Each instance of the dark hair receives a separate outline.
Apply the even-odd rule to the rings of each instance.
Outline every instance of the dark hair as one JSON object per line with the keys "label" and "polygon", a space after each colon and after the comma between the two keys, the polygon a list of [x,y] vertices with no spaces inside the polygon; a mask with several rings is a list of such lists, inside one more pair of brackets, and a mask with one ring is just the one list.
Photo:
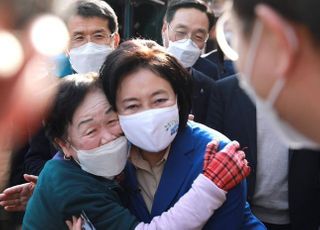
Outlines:
{"label": "dark hair", "polygon": [[118,88],[125,77],[132,73],[141,69],[147,69],[158,75],[170,83],[170,84],[177,96],[177,101],[179,109],[179,130],[182,130],[186,125],[191,108],[191,93],[192,89],[191,76],[178,62],[175,58],[163,50],[163,48],[158,45],[154,45],[148,47],[149,42],[140,42],[136,40],[135,42],[127,41],[126,43],[119,47],[108,56],[100,70],[100,75],[102,79],[103,88],[111,105],[116,112],[116,97]]}
{"label": "dark hair", "polygon": [[52,110],[50,114],[46,120],[45,125],[46,134],[50,140],[54,143],[54,138],[59,138],[61,139],[66,138],[68,125],[72,122],[73,117],[76,110],[83,101],[85,97],[88,93],[98,89],[102,89],[102,85],[100,79],[96,73],[88,73],[86,74],[78,74],[70,75],[61,79],[59,83],[59,87]]}
{"label": "dark hair", "polygon": [[128,50],[132,50],[136,48],[137,47],[147,47],[151,49],[161,49],[165,50],[165,48],[159,45],[156,41],[147,39],[135,38],[127,40],[123,42],[119,45],[120,50],[121,49]]}
{"label": "dark hair", "polygon": [[72,3],[68,9],[65,13],[65,18],[66,24],[72,16],[80,16],[86,18],[96,17],[108,20],[108,27],[112,33],[118,32],[118,20],[117,16],[112,8],[109,4],[104,1],[100,0],[79,0],[73,3]]}
{"label": "dark hair", "polygon": [[198,10],[206,14],[208,18],[209,24],[208,32],[209,30],[210,32],[211,27],[215,24],[216,20],[213,13],[207,5],[206,3],[201,0],[174,0],[170,1],[167,7],[166,12],[164,17],[166,21],[166,22],[170,23],[173,19],[175,15],[175,14],[179,9],[186,8],[193,8]]}
{"label": "dark hair", "polygon": [[307,27],[316,41],[320,42],[320,16],[319,12],[320,6],[320,0],[233,0],[233,7],[235,11],[238,15],[240,19],[244,21],[244,29],[246,34],[251,33],[255,16],[254,10],[257,4],[265,4],[271,7],[280,14],[284,17],[293,22],[297,23],[302,24]]}

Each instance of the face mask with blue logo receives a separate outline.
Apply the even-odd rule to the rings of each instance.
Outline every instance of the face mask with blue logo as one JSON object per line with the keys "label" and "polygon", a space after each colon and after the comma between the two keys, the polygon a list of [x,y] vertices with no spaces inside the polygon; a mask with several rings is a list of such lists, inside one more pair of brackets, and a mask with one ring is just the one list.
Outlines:
{"label": "face mask with blue logo", "polygon": [[178,131],[179,123],[179,113],[177,103],[172,106],[163,108],[153,109],[129,115],[119,115],[119,121],[122,129],[125,135],[130,142],[137,147],[145,151],[157,153],[167,148],[171,143],[175,137]]}

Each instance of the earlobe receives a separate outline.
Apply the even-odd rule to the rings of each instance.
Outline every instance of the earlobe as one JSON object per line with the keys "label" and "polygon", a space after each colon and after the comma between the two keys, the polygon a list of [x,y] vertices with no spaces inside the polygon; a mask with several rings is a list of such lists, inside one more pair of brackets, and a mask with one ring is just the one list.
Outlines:
{"label": "earlobe", "polygon": [[290,76],[294,66],[299,45],[298,38],[295,31],[293,26],[285,19],[272,9],[264,4],[259,4],[255,9],[258,19],[263,23],[264,27],[272,38],[273,47],[275,51],[275,56],[272,58],[276,58],[277,62],[276,68],[279,76],[285,77],[286,76]]}
{"label": "earlobe", "polygon": [[120,37],[119,33],[116,32],[114,35],[114,48],[117,48],[120,42]]}
{"label": "earlobe", "polygon": [[162,34],[165,34],[168,26],[166,21],[163,21],[162,32]]}
{"label": "earlobe", "polygon": [[166,21],[163,22],[162,31],[162,43],[164,47],[167,47],[168,45],[166,40],[166,36],[165,36],[167,32],[168,25]]}
{"label": "earlobe", "polygon": [[68,142],[64,140],[57,138],[55,138],[54,141],[62,150],[65,156],[70,157],[72,156],[71,151],[72,151],[71,144]]}

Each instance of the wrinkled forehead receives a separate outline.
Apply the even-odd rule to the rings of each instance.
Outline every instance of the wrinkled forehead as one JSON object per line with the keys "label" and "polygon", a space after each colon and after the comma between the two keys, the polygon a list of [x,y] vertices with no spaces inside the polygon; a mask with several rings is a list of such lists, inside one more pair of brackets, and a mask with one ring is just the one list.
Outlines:
{"label": "wrinkled forehead", "polygon": [[108,33],[112,33],[111,32],[109,28],[109,23],[108,19],[103,18],[99,17],[84,17],[77,15],[75,15],[70,18],[67,23],[69,32],[71,34],[78,33],[91,34],[97,31],[103,31]]}
{"label": "wrinkled forehead", "polygon": [[192,8],[179,8],[175,13],[170,23],[171,26],[176,27],[183,27],[189,29],[195,30],[200,29],[204,29],[207,31],[209,27],[209,21],[208,17],[206,13],[199,10],[200,9]]}

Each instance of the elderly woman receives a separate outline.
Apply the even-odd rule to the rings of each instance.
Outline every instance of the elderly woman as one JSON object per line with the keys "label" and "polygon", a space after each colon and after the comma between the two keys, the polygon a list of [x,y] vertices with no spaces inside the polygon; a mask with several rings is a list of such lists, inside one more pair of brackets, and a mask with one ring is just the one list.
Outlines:
{"label": "elderly woman", "polygon": [[[84,211],[88,217],[97,229],[151,229],[162,228],[167,229],[171,228],[178,229],[199,229],[213,213],[225,200],[225,193],[223,189],[228,190],[242,180],[249,172],[243,152],[233,155],[235,148],[239,146],[235,143],[228,146],[223,154],[212,155],[217,151],[217,143],[213,142],[207,149],[206,160],[203,173],[196,179],[189,192],[179,200],[173,208],[155,218],[148,224],[141,223],[123,207],[124,201],[124,192],[114,178],[121,173],[126,164],[129,146],[120,127],[117,114],[113,111],[102,90],[101,82],[97,76],[93,74],[70,76],[62,80],[53,110],[46,122],[46,128],[48,136],[60,148],[64,158],[49,161],[39,177],[36,188],[28,204],[23,223],[23,229],[66,229],[65,220]],[[228,172],[221,172],[220,162],[229,162],[232,171],[240,174],[235,180],[231,178]],[[216,185],[211,181],[215,181]]]}

